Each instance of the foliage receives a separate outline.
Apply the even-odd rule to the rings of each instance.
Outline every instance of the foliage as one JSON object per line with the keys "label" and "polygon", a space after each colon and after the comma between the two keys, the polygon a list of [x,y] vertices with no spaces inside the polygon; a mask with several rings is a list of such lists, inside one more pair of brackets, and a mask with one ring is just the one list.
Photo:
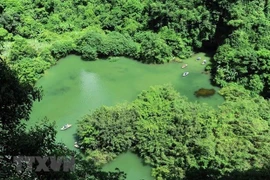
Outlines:
{"label": "foliage", "polygon": [[16,70],[20,75],[20,80],[26,82],[28,82],[34,84],[43,74],[45,70],[49,68],[51,64],[48,62],[44,61],[40,58],[31,59],[29,58],[25,58],[21,60],[20,61],[13,64],[12,68]]}
{"label": "foliage", "polygon": [[138,46],[132,39],[129,35],[123,35],[117,32],[113,31],[108,33],[103,45],[100,50],[101,54],[107,56],[123,56],[132,57],[136,58],[137,56],[138,50]]}
{"label": "foliage", "polygon": [[76,42],[77,47],[76,50],[79,54],[81,54],[83,59],[95,60],[97,57],[99,52],[102,51],[102,48],[101,48],[104,43],[105,35],[94,31],[89,31],[82,35]]}
{"label": "foliage", "polygon": [[232,1],[216,1],[196,0],[190,1],[186,0],[178,1],[169,0],[165,1],[153,0],[141,1],[143,0],[112,1],[102,0],[88,1],[84,0],[74,1],[69,0],[65,1],[56,0],[43,2],[26,0],[18,2],[8,0],[2,3],[0,10],[0,38],[5,43],[14,42],[10,50],[6,45],[4,50],[10,52],[9,56],[11,61],[27,58],[35,58],[39,56],[39,51],[33,47],[29,47],[26,43],[12,38],[18,35],[27,40],[36,39],[40,42],[46,43],[55,59],[54,61],[71,53],[76,53],[86,60],[93,60],[110,56],[127,56],[141,61],[145,63],[164,63],[170,61],[174,57],[183,59],[191,56],[193,52],[204,50],[213,50],[215,55],[207,70],[211,70],[214,82],[220,86],[224,86],[229,82],[236,82],[264,97],[269,97],[270,91],[269,61],[270,53],[270,36],[269,5],[268,1],[259,0],[243,1],[238,0]]}
{"label": "foliage", "polygon": [[1,124],[0,129],[5,128],[13,128],[18,124],[21,119],[28,119],[33,101],[41,99],[40,93],[39,89],[32,87],[28,82],[21,83],[14,72],[10,70],[10,69],[4,61],[4,60],[0,59],[0,82],[1,86],[0,87],[1,91],[0,102],[1,107],[0,110],[0,122]]}
{"label": "foliage", "polygon": [[232,27],[234,30],[227,38],[221,46],[220,45],[214,58],[213,71],[217,84],[223,85],[227,82],[237,82],[256,93],[264,95],[265,97],[269,97],[269,79],[268,74],[270,73],[268,60],[270,55],[269,42],[265,42],[269,35],[269,18],[267,18],[269,12],[266,11],[268,4],[258,3],[254,1],[249,1],[243,5],[240,3],[232,4],[230,7],[229,13],[231,17],[228,21],[228,26]]}
{"label": "foliage", "polygon": [[[211,71],[215,83],[224,88],[219,92],[226,98],[226,102],[216,110],[206,106],[188,102],[185,98],[181,97],[170,87],[156,87],[142,93],[132,104],[100,108],[92,115],[86,116],[81,122],[78,132],[82,144],[90,160],[99,160],[99,165],[111,160],[114,156],[130,148],[140,155],[145,161],[153,166],[153,175],[158,179],[192,179],[200,177],[206,179],[239,178],[239,173],[246,177],[266,165],[269,158],[269,102],[256,95],[260,94],[266,98],[270,97],[270,7],[268,1],[261,0],[239,1],[241,0],[230,1],[184,0],[180,1],[136,0],[117,1],[99,0],[90,0],[62,1],[58,0],[36,1],[26,0],[22,1],[6,0],[0,3],[0,49],[7,60],[0,63],[0,104],[1,140],[0,145],[6,147],[4,143],[9,143],[9,152],[26,153],[24,147],[41,154],[54,149],[62,153],[63,148],[55,143],[53,126],[41,126],[38,133],[35,129],[26,134],[24,126],[18,126],[20,120],[28,118],[33,101],[40,98],[40,92],[31,86],[49,66],[54,65],[58,59],[74,52],[86,60],[93,60],[110,56],[127,56],[146,63],[166,63],[175,58],[188,58],[195,50],[215,50],[212,62],[205,68]],[[71,177],[85,179],[84,174],[97,174],[102,173],[93,167],[86,170],[86,162],[82,162],[78,174]],[[18,144],[22,139],[31,144],[29,136],[35,136],[40,147],[32,148],[26,144]],[[117,179],[118,175],[102,174],[103,179]],[[49,179],[66,178],[70,176],[56,176],[48,176]],[[19,78],[15,78],[10,68],[17,71]],[[267,175],[261,179],[270,179]],[[45,144],[40,145],[38,139]],[[9,170],[11,164],[6,163]],[[95,175],[87,179],[95,179]],[[7,128],[6,132],[1,128]]]}
{"label": "foliage", "polygon": [[[76,153],[66,148],[63,144],[56,142],[56,130],[54,124],[50,124],[47,119],[35,126],[27,129],[25,125],[21,120],[28,120],[32,105],[34,100],[39,100],[41,93],[39,89],[35,88],[29,83],[20,81],[17,75],[7,65],[1,58],[0,61],[0,128],[0,178],[3,179],[80,179],[103,180],[107,179],[118,180],[126,178],[121,171],[115,172],[102,172],[100,168],[96,167],[92,161],[86,161]],[[66,172],[63,171],[55,172],[50,167],[49,172],[44,172],[28,171],[25,166],[21,171],[17,171],[15,162],[13,161],[13,157],[18,156],[53,156],[57,157],[62,156],[71,157],[75,157],[76,166],[74,171]],[[34,169],[38,166],[34,163],[33,167]]]}
{"label": "foliage", "polygon": [[16,38],[11,48],[10,54],[9,55],[9,59],[12,61],[18,61],[24,58],[35,58],[37,54],[37,52],[34,47],[30,46],[24,38],[19,37],[17,38]]}
{"label": "foliage", "polygon": [[114,31],[112,32],[108,32],[106,35],[103,31],[103,33],[99,33],[94,31],[89,31],[84,34],[76,41],[77,47],[77,53],[82,55],[82,58],[86,60],[94,60],[98,57],[120,56],[135,57],[137,56],[138,49],[138,45],[133,41],[129,35],[123,35],[119,33]]}
{"label": "foliage", "polygon": [[108,108],[104,107],[97,109],[94,113],[83,118],[79,123],[78,134],[83,147],[95,153],[94,154],[88,153],[89,158],[102,162],[106,162],[112,158],[114,153],[118,154],[130,149],[143,158],[145,162],[153,167],[152,175],[157,179],[193,179],[193,177],[202,177],[216,179],[220,179],[231,176],[236,171],[245,174],[246,171],[267,167],[270,154],[270,133],[269,129],[270,117],[269,113],[270,109],[270,102],[236,84],[228,84],[219,92],[226,98],[226,102],[217,109],[210,107],[205,104],[200,104],[188,102],[187,99],[181,96],[169,85],[152,87],[150,90],[144,91],[138,96],[136,100],[129,105],[123,105]]}
{"label": "foliage", "polygon": [[85,117],[80,121],[78,125],[78,129],[81,145],[85,149],[91,149],[96,150],[113,152],[117,154],[126,151],[132,146],[134,138],[134,132],[131,126],[136,119],[136,112],[131,107],[123,105],[124,106],[119,106],[112,108],[107,107],[103,107],[99,109],[92,114]]}
{"label": "foliage", "polygon": [[51,49],[52,56],[56,58],[57,59],[63,58],[64,57],[71,53],[73,50],[74,52],[75,45],[72,41],[68,41],[68,40],[66,41],[58,41],[52,44]]}
{"label": "foliage", "polygon": [[160,38],[157,34],[150,32],[139,32],[135,34],[135,39],[140,45],[140,60],[146,63],[156,63],[160,64],[163,63],[168,62],[172,55],[172,51],[170,47],[166,44],[164,40]]}

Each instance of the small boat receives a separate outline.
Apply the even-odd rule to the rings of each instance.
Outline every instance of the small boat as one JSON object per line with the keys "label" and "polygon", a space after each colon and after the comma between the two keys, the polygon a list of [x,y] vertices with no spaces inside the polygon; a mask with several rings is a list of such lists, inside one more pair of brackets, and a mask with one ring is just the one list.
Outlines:
{"label": "small boat", "polygon": [[197,60],[201,60],[201,57],[198,57]]}
{"label": "small boat", "polygon": [[74,145],[75,148],[79,148],[79,146],[77,142],[75,142]]}
{"label": "small boat", "polygon": [[204,64],[202,65],[206,64],[206,60],[203,60],[202,64]]}
{"label": "small boat", "polygon": [[181,67],[184,68],[185,68],[189,65],[185,64]]}
{"label": "small boat", "polygon": [[184,72],[183,75],[184,78],[186,76],[190,73],[188,72]]}
{"label": "small boat", "polygon": [[73,125],[69,124],[64,125],[61,129],[62,131],[67,129],[71,127]]}

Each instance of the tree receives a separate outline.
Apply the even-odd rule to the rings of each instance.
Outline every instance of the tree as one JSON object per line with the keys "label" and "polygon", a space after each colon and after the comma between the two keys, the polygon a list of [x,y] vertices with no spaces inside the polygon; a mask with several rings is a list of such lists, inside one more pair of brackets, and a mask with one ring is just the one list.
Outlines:
{"label": "tree", "polygon": [[30,114],[33,101],[41,99],[41,93],[40,89],[34,87],[26,82],[22,83],[20,81],[16,74],[10,69],[3,59],[0,59],[0,73],[1,71],[0,82],[1,86],[0,102],[1,107],[0,110],[0,129],[11,129],[17,126],[22,119],[29,119],[29,114]]}
{"label": "tree", "polygon": [[140,45],[140,60],[145,63],[154,63],[161,64],[167,62],[171,59],[172,55],[172,51],[171,47],[169,47],[163,39],[162,39],[156,34],[152,32],[148,31],[144,32],[139,32],[135,34],[135,39]]}
{"label": "tree", "polygon": [[[23,120],[28,120],[32,105],[34,100],[40,100],[41,96],[41,91],[30,84],[26,82],[21,82],[16,74],[9,68],[2,58],[0,64],[0,130],[0,177],[6,179],[36,179],[34,178],[43,179],[80,179],[103,180],[108,179],[119,180],[125,177],[122,172],[109,173],[101,172],[100,168],[96,167],[93,162],[87,162],[80,157],[74,152],[66,148],[63,144],[56,142],[55,138],[56,136],[56,131],[53,124],[47,124],[48,120],[30,129],[26,129],[26,125],[20,121]],[[77,162],[76,170],[68,173],[61,171],[55,173],[51,168],[49,172],[41,172],[27,171],[24,167],[21,171],[17,171],[15,163],[12,158],[18,155],[23,156],[72,156],[76,158]],[[34,164],[34,168],[38,165]],[[88,163],[90,163],[90,168]]]}
{"label": "tree", "polygon": [[31,46],[30,45],[24,38],[20,37],[16,37],[14,42],[13,43],[9,56],[9,59],[12,61],[18,61],[26,57],[30,58],[34,58],[37,57],[37,52],[35,48]]}
{"label": "tree", "polygon": [[133,122],[136,121],[137,116],[135,110],[129,106],[124,105],[120,106],[117,106],[113,108],[107,107],[103,107],[95,111],[92,115],[88,115],[83,118],[79,123],[78,130],[78,135],[80,139],[81,145],[84,149],[94,150],[98,150],[105,153],[110,152],[117,154],[124,152],[130,149],[134,142],[134,131],[132,127]]}
{"label": "tree", "polygon": [[[201,104],[188,102],[186,98],[181,96],[170,86],[159,86],[151,87],[148,91],[143,91],[131,105],[126,105],[114,107],[97,109],[93,114],[85,117],[80,123],[80,127],[77,132],[81,138],[83,146],[93,152],[87,153],[88,158],[101,162],[106,162],[114,158],[114,154],[118,154],[125,151],[127,147],[142,157],[145,163],[149,164],[153,167],[152,176],[159,180],[176,179],[223,179],[226,177],[233,178],[237,172],[245,178],[247,173],[258,170],[268,168],[270,155],[270,132],[269,128],[270,116],[268,112],[270,111],[270,102],[265,100],[253,92],[247,90],[243,87],[233,83],[226,86],[219,92],[225,97],[226,101],[216,109],[210,107],[206,104]],[[269,177],[268,173],[264,175],[260,174],[264,177]]]}

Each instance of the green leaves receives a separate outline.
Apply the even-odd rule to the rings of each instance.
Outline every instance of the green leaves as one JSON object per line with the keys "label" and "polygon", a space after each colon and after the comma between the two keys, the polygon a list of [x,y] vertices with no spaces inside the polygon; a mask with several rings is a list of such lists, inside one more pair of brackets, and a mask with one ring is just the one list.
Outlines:
{"label": "green leaves", "polygon": [[112,152],[118,154],[122,152],[126,151],[133,145],[134,141],[134,131],[132,127],[133,122],[135,121],[137,117],[135,111],[128,106],[121,105],[123,106],[118,106],[114,108],[103,107],[96,111],[91,115],[86,116],[79,122],[78,127],[78,135],[81,141],[84,148],[88,148],[94,150],[98,150],[108,152]]}
{"label": "green leaves", "polygon": [[18,77],[8,66],[1,58],[0,61],[0,85],[1,83],[0,90],[0,115],[1,113],[0,120],[1,126],[9,128],[9,127],[13,127],[17,125],[21,119],[28,119],[33,101],[40,99],[40,91],[37,89],[32,87],[29,83],[25,82],[21,83]]}
{"label": "green leaves", "polygon": [[36,49],[28,44],[26,40],[20,37],[18,37],[13,44],[11,50],[9,57],[10,60],[13,61],[17,61],[27,57],[28,58],[33,58],[37,56],[37,52]]}
{"label": "green leaves", "polygon": [[53,56],[57,59],[59,59],[64,57],[71,53],[75,49],[75,45],[73,41],[69,40],[65,40],[61,41],[58,41],[53,44],[52,43],[51,51]]}
{"label": "green leaves", "polygon": [[98,57],[120,56],[135,57],[137,57],[138,49],[138,45],[133,41],[129,35],[123,35],[119,33],[114,31],[112,32],[108,32],[107,34],[103,33],[99,33],[94,31],[89,31],[91,32],[87,32],[80,37],[76,42],[77,46],[76,51],[80,54],[82,54],[83,59],[88,60],[94,60]]}
{"label": "green leaves", "polygon": [[145,63],[157,63],[159,64],[167,62],[171,59],[172,55],[172,50],[166,43],[163,39],[162,39],[156,34],[152,32],[148,31],[144,32],[140,32],[136,34],[135,35],[135,39],[140,45],[140,60]]}
{"label": "green leaves", "polygon": [[[216,110],[206,105],[188,102],[186,98],[180,96],[170,85],[162,86],[155,86],[146,91],[143,91],[131,105],[119,106],[107,108],[103,107],[97,110],[92,114],[82,119],[79,124],[78,134],[84,147],[92,151],[87,153],[88,157],[104,163],[113,158],[115,154],[121,153],[129,149],[133,150],[143,158],[145,162],[153,166],[153,170],[152,175],[157,179],[168,179],[191,178],[199,175],[206,178],[218,179],[236,170],[242,172],[255,167],[260,168],[267,164],[267,160],[270,156],[270,138],[269,123],[270,118],[269,114],[270,106],[269,102],[245,89],[235,84],[229,84],[220,91],[227,101]],[[118,130],[123,127],[126,130]]]}
{"label": "green leaves", "polygon": [[269,58],[269,40],[267,43],[268,36],[270,31],[269,30],[270,21],[264,11],[263,3],[257,3],[253,0],[248,2],[241,2],[230,4],[228,4],[227,10],[230,17],[227,17],[227,25],[231,27],[232,31],[228,35],[223,44],[224,45],[219,46],[218,50],[214,58],[213,68],[215,76],[215,82],[223,86],[228,82],[237,82],[258,94],[262,94],[266,97],[270,96],[266,93],[269,89],[267,81],[264,77],[269,72],[267,61],[264,60],[264,56]]}

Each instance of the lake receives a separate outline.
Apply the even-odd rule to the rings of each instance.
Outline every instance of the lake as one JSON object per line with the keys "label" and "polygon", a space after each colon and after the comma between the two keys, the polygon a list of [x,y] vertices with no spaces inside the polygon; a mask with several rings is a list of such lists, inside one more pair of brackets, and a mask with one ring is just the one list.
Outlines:
{"label": "lake", "polygon": [[[201,103],[207,103],[212,106],[216,107],[223,102],[223,98],[217,94],[206,98],[197,98],[193,92],[201,88],[210,88],[219,89],[210,84],[210,75],[202,74],[205,65],[201,64],[203,59],[209,61],[209,57],[202,53],[198,53],[189,59],[183,61],[189,65],[184,69],[180,68],[184,63],[171,63],[160,65],[148,65],[123,57],[112,58],[112,60],[82,61],[79,56],[71,55],[62,59],[53,67],[46,71],[43,77],[37,82],[37,86],[43,88],[44,94],[43,99],[39,102],[34,102],[30,119],[27,123],[30,126],[38,122],[46,116],[49,120],[55,121],[58,129],[57,140],[66,144],[69,148],[74,149],[74,137],[76,130],[76,122],[83,116],[103,105],[110,106],[120,103],[133,101],[142,90],[146,90],[153,85],[172,84],[177,91],[182,95],[186,96],[191,101],[197,101]],[[144,166],[139,158],[132,153],[128,152],[119,156],[113,161],[105,166],[103,170],[112,170],[116,167],[127,171],[127,180],[143,179],[147,180],[151,180],[150,171],[150,167]],[[71,128],[65,131],[60,131],[60,128],[66,123],[73,124]],[[182,78],[182,74],[186,71],[190,72],[188,76]],[[198,61],[195,59],[200,56],[202,60]],[[132,178],[136,173],[139,177]]]}

